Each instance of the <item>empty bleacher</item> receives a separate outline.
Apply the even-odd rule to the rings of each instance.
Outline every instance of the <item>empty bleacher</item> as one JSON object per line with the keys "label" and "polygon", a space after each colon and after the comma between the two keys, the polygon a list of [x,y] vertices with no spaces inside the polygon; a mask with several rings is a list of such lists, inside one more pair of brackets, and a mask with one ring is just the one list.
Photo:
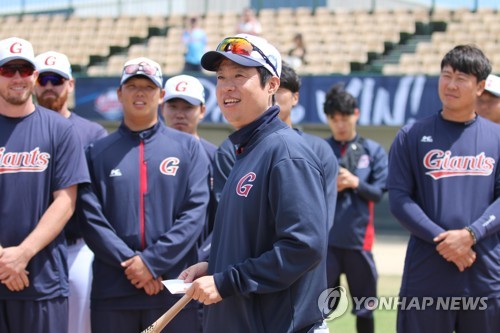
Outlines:
{"label": "empty bleacher", "polygon": [[[349,74],[356,70],[378,71],[386,75],[424,74],[438,75],[441,57],[455,45],[469,43],[478,44],[492,61],[494,68],[500,66],[500,12],[486,8],[481,8],[475,12],[465,9],[450,10],[437,8],[431,13],[425,8],[399,8],[390,10],[381,8],[374,11],[319,8],[299,7],[295,8],[261,9],[258,16],[263,28],[263,36],[276,46],[284,56],[292,46],[293,35],[301,32],[307,49],[306,63],[297,70],[301,74]],[[140,56],[150,57],[160,63],[166,75],[181,73],[184,63],[183,55],[184,51],[181,37],[187,16],[180,15],[160,16],[83,17],[60,14],[31,15],[0,17],[0,38],[15,36],[31,41],[37,53],[54,50],[67,54],[77,71],[93,76],[110,76],[119,75],[124,62],[128,59]],[[201,19],[201,27],[206,31],[208,38],[208,49],[214,49],[219,41],[226,36],[234,34],[240,13],[208,11]],[[404,48],[406,41],[421,33],[417,29],[418,25],[431,26],[439,21],[445,28],[440,31],[429,31],[423,40],[417,40],[413,48]],[[380,62],[380,67],[369,66],[375,60]],[[388,62],[391,52],[393,60]]]}

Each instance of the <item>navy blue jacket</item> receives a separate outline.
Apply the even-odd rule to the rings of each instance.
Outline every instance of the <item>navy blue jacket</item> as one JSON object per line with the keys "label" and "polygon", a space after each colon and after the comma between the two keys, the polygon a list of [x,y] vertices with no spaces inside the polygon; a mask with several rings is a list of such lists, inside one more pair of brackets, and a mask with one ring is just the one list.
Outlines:
{"label": "navy blue jacket", "polygon": [[[370,251],[374,240],[374,204],[380,201],[383,196],[388,172],[387,163],[387,155],[382,146],[374,141],[367,139],[362,139],[362,145],[366,153],[362,155],[358,162],[353,174],[359,178],[359,185],[356,190],[348,189],[338,193],[335,214],[334,225],[330,233],[329,244],[331,246],[348,249],[365,250]],[[358,140],[358,135],[350,142],[340,142],[331,137],[326,140],[333,150],[339,161],[341,156],[342,145],[347,146]]]}
{"label": "navy blue jacket", "polygon": [[[95,141],[108,135],[107,131],[99,124],[88,120],[80,116],[73,112],[72,111],[68,119],[73,125],[74,129],[78,135],[83,146],[85,148],[90,144]],[[79,227],[78,209],[75,212],[69,220],[65,227],[64,232],[68,242],[82,237]]]}
{"label": "navy blue jacket", "polygon": [[[401,292],[401,296],[455,296],[500,297],[500,168],[498,164],[500,156],[500,126],[480,117],[464,124],[445,120],[440,114],[432,116],[402,128],[398,133],[391,147],[389,157],[389,177],[387,183],[391,211],[401,224],[412,233],[407,250]],[[433,238],[447,230],[462,229],[469,225],[477,237],[477,243],[473,248],[477,255],[477,259],[470,268],[461,273],[454,264],[445,260],[437,251]]]}
{"label": "navy blue jacket", "polygon": [[154,277],[176,278],[184,268],[197,262],[196,241],[203,228],[209,193],[207,184],[208,170],[208,160],[199,141],[191,135],[168,128],[159,121],[153,128],[140,132],[131,132],[123,123],[117,131],[89,146],[87,155],[92,184],[80,190],[81,208],[86,220],[82,227],[85,240],[95,254],[93,269],[94,276],[91,296],[93,308],[126,308],[131,309],[161,307],[169,295],[167,291],[151,297],[142,290],[136,289],[126,278],[120,263],[136,254],[140,256]]}
{"label": "navy blue jacket", "polygon": [[231,141],[239,147],[237,158],[222,193],[216,216],[208,273],[213,274],[216,285],[223,301],[206,307],[204,329],[205,333],[226,332],[295,332],[309,327],[323,318],[317,304],[318,298],[326,286],[326,252],[328,227],[326,201],[326,181],[321,162],[299,135],[277,118],[279,108],[273,107],[257,120],[232,134]]}

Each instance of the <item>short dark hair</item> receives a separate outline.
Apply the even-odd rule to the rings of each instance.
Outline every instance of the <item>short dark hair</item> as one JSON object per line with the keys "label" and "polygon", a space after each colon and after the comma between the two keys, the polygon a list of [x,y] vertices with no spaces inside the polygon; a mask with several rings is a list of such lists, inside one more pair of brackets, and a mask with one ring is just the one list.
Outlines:
{"label": "short dark hair", "polygon": [[332,86],[326,95],[325,101],[323,106],[324,112],[327,116],[333,117],[335,113],[340,113],[344,115],[352,115],[358,107],[356,99],[349,93],[344,90],[344,83],[339,83]]}
{"label": "short dark hair", "polygon": [[300,78],[295,71],[290,65],[283,61],[282,64],[282,69],[280,79],[280,88],[284,88],[289,90],[293,93],[295,93],[299,91],[301,84],[301,80]]}
{"label": "short dark hair", "polygon": [[457,45],[445,55],[441,62],[441,71],[445,66],[449,66],[456,70],[471,75],[475,76],[478,82],[486,79],[492,69],[490,61],[479,48],[473,45]]}

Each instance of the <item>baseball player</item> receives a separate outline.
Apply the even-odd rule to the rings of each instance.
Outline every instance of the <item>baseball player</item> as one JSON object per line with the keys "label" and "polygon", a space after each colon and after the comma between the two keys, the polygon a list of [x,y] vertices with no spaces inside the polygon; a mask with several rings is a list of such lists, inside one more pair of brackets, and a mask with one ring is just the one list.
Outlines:
{"label": "baseball player", "polygon": [[65,332],[68,328],[68,281],[67,254],[64,234],[61,232],[74,211],[78,184],[90,182],[82,145],[71,122],[52,111],[33,104],[32,93],[38,75],[32,45],[26,40],[13,37],[0,41],[0,193],[2,193],[0,207],[0,264],[0,332],[13,333],[36,332]]}
{"label": "baseball player", "polygon": [[165,84],[165,93],[164,102],[162,108],[162,114],[166,124],[168,126],[195,136],[201,143],[210,162],[210,168],[208,182],[210,190],[210,200],[207,213],[207,220],[202,234],[200,239],[199,254],[199,260],[202,261],[208,259],[210,239],[207,240],[213,228],[213,224],[217,204],[213,190],[213,178],[212,165],[217,146],[216,146],[198,135],[198,124],[204,117],[206,113],[205,96],[204,87],[198,79],[192,76],[186,75],[178,75],[167,80]]}
{"label": "baseball player", "polygon": [[[71,65],[66,55],[52,51],[39,54],[35,59],[39,75],[34,90],[38,104],[48,109],[55,111],[72,122],[75,129],[84,147],[97,140],[107,135],[107,131],[100,125],[79,116],[68,109],[68,97],[74,90],[74,80],[72,76]],[[64,230],[68,247],[69,286],[70,290],[69,299],[69,323],[68,332],[77,333],[90,333],[90,303],[91,269],[93,254],[83,240],[79,227],[76,214],[74,214],[68,222]]]}
{"label": "baseball player", "polygon": [[[471,45],[458,45],[442,58],[438,89],[443,108],[434,115],[403,127],[398,133],[391,147],[389,155],[389,174],[387,183],[391,211],[401,224],[411,232],[406,257],[400,296],[418,299],[419,308],[399,306],[397,328],[398,332],[437,332],[441,333],[462,332],[500,332],[500,253],[499,248],[500,232],[500,169],[498,165],[500,150],[500,126],[476,115],[475,110],[477,99],[483,92],[486,79],[491,70],[490,63],[481,50]],[[434,306],[422,307],[424,297],[435,301],[439,298],[459,297],[460,301],[445,309]],[[470,307],[471,297],[487,297],[487,302],[479,308]]]}
{"label": "baseball player", "polygon": [[[305,141],[322,162],[327,182],[328,203],[329,229],[333,224],[333,219],[337,197],[336,180],[338,172],[338,165],[337,160],[330,147],[323,139],[316,136],[305,133],[295,127],[294,129],[297,133],[302,136]],[[301,80],[293,68],[285,62],[282,62],[282,69],[280,77],[280,85],[275,96],[275,100],[280,109],[278,117],[289,126],[293,128],[291,116],[293,107],[299,103],[299,92],[301,84]],[[236,153],[229,137],[220,146],[217,150],[214,161],[214,191],[219,198],[223,188],[236,159]]]}
{"label": "baseball player", "polygon": [[489,74],[486,80],[484,92],[481,95],[477,100],[477,106],[476,110],[479,115],[496,123],[500,125],[500,77],[493,74]]}
{"label": "baseball player", "polygon": [[325,259],[328,227],[326,201],[325,176],[321,162],[298,134],[278,118],[279,107],[272,105],[272,97],[280,87],[281,57],[279,51],[262,38],[244,34],[224,39],[215,50],[207,53],[202,57],[202,66],[207,70],[217,72],[216,96],[222,112],[228,121],[237,131],[229,136],[236,149],[236,160],[220,198],[214,229],[209,263],[204,262],[191,266],[179,276],[186,281],[196,280],[186,293],[206,305],[203,332],[310,332],[322,322],[322,315],[318,308],[318,298],[326,286]]}
{"label": "baseball player", "polygon": [[[343,90],[342,85],[335,85],[328,91],[324,104],[324,109],[332,135],[326,140],[340,162],[340,169],[336,184],[338,194],[333,227],[330,232],[327,262],[328,287],[333,288],[340,285],[340,275],[345,274],[351,295],[355,297],[376,297],[377,272],[372,253],[372,247],[374,239],[374,204],[380,201],[383,195],[387,176],[387,155],[382,147],[376,142],[362,137],[357,133],[356,126],[360,113],[355,97]],[[353,308],[353,312],[356,316],[356,328],[359,333],[367,333],[374,332],[373,311],[365,308],[357,309]]]}
{"label": "baseball player", "polygon": [[[199,141],[191,135],[168,128],[158,118],[158,107],[164,97],[161,68],[157,63],[147,58],[136,58],[125,63],[120,86],[117,91],[119,100],[123,106],[124,120],[117,131],[89,146],[87,153],[92,185],[80,189],[81,208],[85,218],[82,229],[85,240],[95,254],[91,298],[91,324],[93,333],[108,332],[138,332],[146,328],[175,303],[178,298],[163,289],[162,280],[176,278],[184,268],[196,262],[197,258],[196,241],[203,229],[209,194],[207,182],[209,162]],[[192,302],[171,322],[165,332],[194,332],[200,329],[196,302]]]}

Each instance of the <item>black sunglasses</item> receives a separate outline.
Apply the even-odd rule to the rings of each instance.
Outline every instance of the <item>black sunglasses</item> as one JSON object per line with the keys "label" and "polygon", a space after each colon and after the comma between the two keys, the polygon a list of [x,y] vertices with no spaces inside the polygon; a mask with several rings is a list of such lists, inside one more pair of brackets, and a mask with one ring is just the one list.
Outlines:
{"label": "black sunglasses", "polygon": [[48,74],[50,75],[46,75],[40,76],[38,77],[37,82],[40,86],[46,86],[49,82],[54,86],[59,86],[63,84],[66,80],[66,79],[59,75],[53,74]]}

